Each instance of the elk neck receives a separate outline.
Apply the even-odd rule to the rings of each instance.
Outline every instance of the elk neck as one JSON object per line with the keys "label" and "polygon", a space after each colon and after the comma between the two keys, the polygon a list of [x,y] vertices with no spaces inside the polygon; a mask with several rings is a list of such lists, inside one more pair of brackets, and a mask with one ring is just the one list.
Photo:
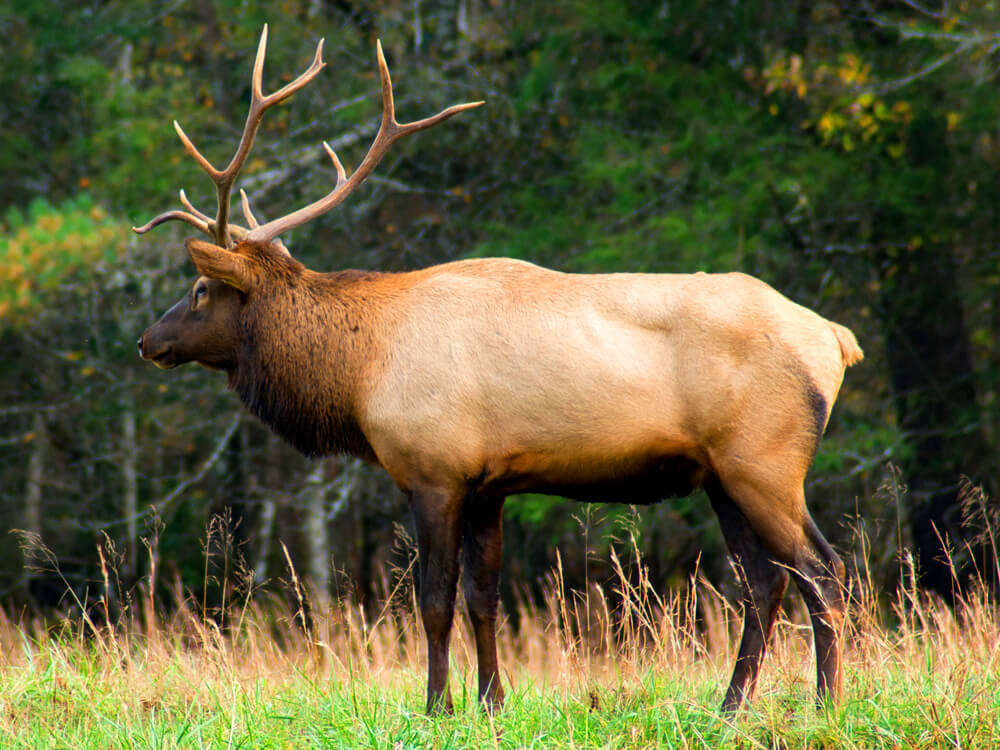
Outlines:
{"label": "elk neck", "polygon": [[357,409],[380,354],[378,335],[384,301],[382,291],[382,274],[351,271],[323,274],[313,272],[294,262],[277,272],[268,274],[268,279],[249,295],[240,320],[240,341],[236,367],[229,374],[229,385],[240,397],[246,408],[297,449],[310,457],[344,453],[375,461],[373,451],[358,424]]}

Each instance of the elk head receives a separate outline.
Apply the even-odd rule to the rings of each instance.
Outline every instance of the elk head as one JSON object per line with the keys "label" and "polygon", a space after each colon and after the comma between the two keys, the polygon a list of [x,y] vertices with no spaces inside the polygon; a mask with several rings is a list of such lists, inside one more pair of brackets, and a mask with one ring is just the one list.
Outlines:
{"label": "elk head", "polygon": [[[138,341],[140,355],[162,369],[168,369],[194,360],[211,369],[230,370],[235,366],[236,338],[236,322],[246,294],[251,290],[253,280],[242,255],[222,249],[210,243],[190,238],[186,243],[188,254],[201,274],[184,297],[169,309],[158,322],[149,328]],[[230,260],[228,270],[224,266],[226,260]]]}
{"label": "elk head", "polygon": [[278,236],[319,216],[338,205],[368,177],[395,141],[406,135],[436,125],[458,113],[481,105],[483,101],[454,105],[433,116],[401,125],[396,121],[391,80],[380,42],[376,43],[383,109],[379,131],[363,160],[350,177],[329,143],[322,143],[337,173],[336,184],[328,194],[309,205],[261,225],[252,213],[246,192],[239,191],[247,227],[229,222],[231,196],[234,183],[251,150],[265,111],[291,96],[317,76],[326,63],[322,60],[323,40],[319,41],[312,63],[301,75],[274,93],[263,95],[262,78],[268,30],[265,24],[259,43],[251,80],[251,104],[239,145],[227,168],[219,170],[202,155],[175,120],[173,125],[185,148],[216,184],[217,208],[214,220],[194,207],[182,189],[179,197],[186,210],[166,211],[134,231],[142,234],[165,222],[177,219],[193,226],[210,237],[212,241],[188,240],[185,246],[200,275],[187,294],[138,339],[139,354],[163,369],[194,361],[210,368],[229,370],[235,365],[238,319],[244,306],[264,287],[287,280],[289,273],[301,273],[305,268],[292,257]]}

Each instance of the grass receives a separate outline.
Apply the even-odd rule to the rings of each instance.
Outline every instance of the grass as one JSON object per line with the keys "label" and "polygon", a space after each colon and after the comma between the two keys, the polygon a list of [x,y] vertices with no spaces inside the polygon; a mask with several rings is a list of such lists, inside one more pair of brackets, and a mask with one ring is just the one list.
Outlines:
{"label": "grass", "polygon": [[903,587],[889,602],[858,585],[846,636],[846,691],[841,705],[816,707],[811,635],[797,597],[788,600],[753,703],[734,719],[718,714],[739,633],[739,618],[723,597],[703,582],[665,600],[654,594],[639,569],[627,575],[613,559],[619,573],[618,606],[598,592],[565,592],[557,569],[544,607],[522,607],[518,634],[505,621],[498,638],[508,697],[505,709],[492,717],[479,710],[475,696],[474,645],[461,615],[453,636],[451,682],[456,711],[451,717],[424,716],[424,644],[405,575],[382,613],[369,623],[360,609],[340,601],[312,607],[312,617],[301,615],[306,603],[293,571],[290,590],[297,612],[278,601],[230,600],[222,627],[181,595],[168,616],[143,595],[114,618],[107,596],[85,615],[46,626],[0,620],[0,748],[300,748],[304,747],[455,748],[718,748],[876,748],[994,747],[1000,744],[1000,611],[986,592],[974,593],[954,611]]}

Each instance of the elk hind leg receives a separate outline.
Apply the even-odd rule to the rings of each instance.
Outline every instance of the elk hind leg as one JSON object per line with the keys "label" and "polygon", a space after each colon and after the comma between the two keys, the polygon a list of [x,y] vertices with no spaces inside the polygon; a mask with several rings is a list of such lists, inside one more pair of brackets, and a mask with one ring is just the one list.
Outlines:
{"label": "elk hind leg", "polygon": [[821,703],[826,700],[839,701],[843,691],[842,642],[846,606],[844,596],[845,566],[818,529],[812,519],[807,516],[805,530],[807,543],[803,545],[792,569],[792,574],[809,610],[814,637],[817,666],[817,698]]}
{"label": "elk hind leg", "polygon": [[478,688],[479,700],[487,711],[493,711],[503,706],[504,694],[500,681],[496,642],[496,623],[498,611],[499,589],[502,548],[502,510],[504,498],[472,497],[467,504],[463,546],[464,556],[464,593],[475,638],[478,664]]}
{"label": "elk hind leg", "polygon": [[760,668],[766,652],[777,615],[789,578],[788,570],[774,562],[770,553],[739,508],[717,481],[710,481],[705,488],[719,520],[724,537],[742,586],[743,633],[731,680],[722,705],[722,712],[734,713],[744,701],[752,698]]}
{"label": "elk hind leg", "polygon": [[801,483],[792,484],[788,481],[763,482],[759,475],[753,478],[745,475],[721,476],[726,490],[777,563],[787,567],[802,594],[810,614],[817,659],[817,692],[819,700],[838,700],[842,691],[842,630],[845,614],[843,563],[819,531],[808,512]]}

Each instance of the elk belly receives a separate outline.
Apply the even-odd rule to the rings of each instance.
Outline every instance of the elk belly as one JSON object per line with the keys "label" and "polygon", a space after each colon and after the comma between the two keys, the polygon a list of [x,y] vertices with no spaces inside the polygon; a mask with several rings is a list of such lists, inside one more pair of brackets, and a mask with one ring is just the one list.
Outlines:
{"label": "elk belly", "polygon": [[703,483],[709,474],[706,458],[693,446],[685,447],[672,442],[653,449],[640,450],[628,455],[596,455],[594,446],[590,451],[544,452],[528,452],[489,461],[482,479],[483,490],[497,494],[532,492],[560,496],[584,502],[609,502],[639,504],[651,504],[676,496],[686,496]]}

